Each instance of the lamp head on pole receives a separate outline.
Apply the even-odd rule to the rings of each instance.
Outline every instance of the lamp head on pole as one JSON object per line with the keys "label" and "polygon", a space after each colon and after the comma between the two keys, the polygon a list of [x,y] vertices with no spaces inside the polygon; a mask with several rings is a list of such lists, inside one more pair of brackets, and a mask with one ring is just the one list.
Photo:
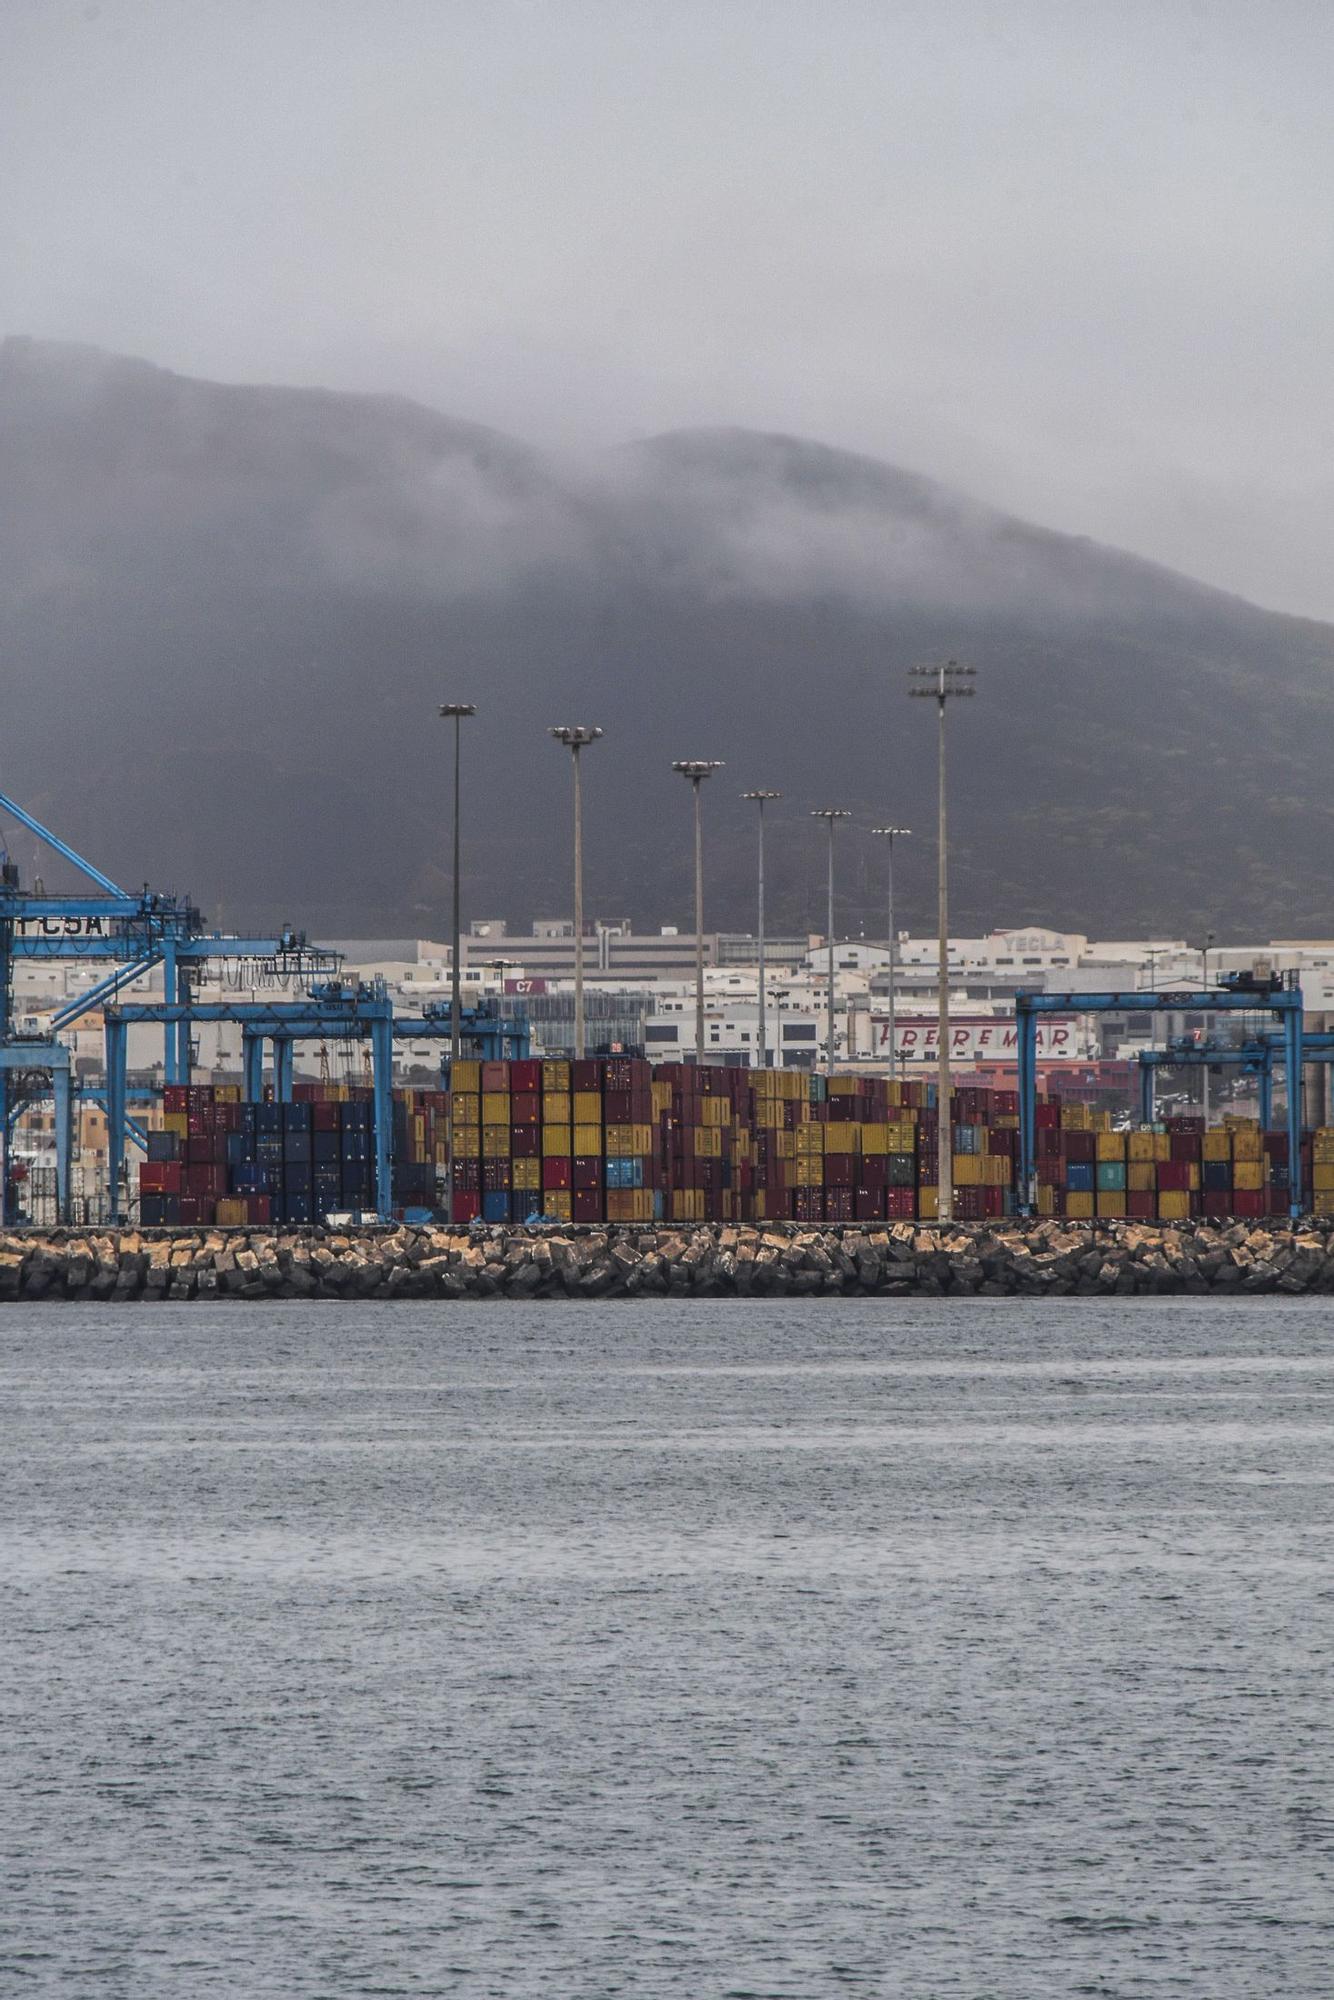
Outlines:
{"label": "lamp head on pole", "polygon": [[895,837],[910,837],[912,830],[906,827],[892,826],[878,826],[871,829],[874,835],[887,838],[892,841]]}
{"label": "lamp head on pole", "polygon": [[914,696],[934,699],[941,703],[952,697],[971,697],[975,692],[972,682],[976,675],[976,668],[952,659],[931,664],[914,665],[908,669],[909,677],[922,683],[909,688],[909,693]]}
{"label": "lamp head on pole", "polygon": [[452,718],[457,719],[474,716],[477,711],[476,705],[469,703],[447,703],[439,705],[439,713],[442,718]]}
{"label": "lamp head on pole", "polygon": [[696,785],[701,782],[715,771],[724,767],[724,760],[674,760],[671,769],[692,780]]}
{"label": "lamp head on pole", "polygon": [[574,750],[580,749],[600,739],[605,733],[600,727],[585,725],[550,726],[547,734]]}
{"label": "lamp head on pole", "polygon": [[852,817],[851,809],[825,807],[811,810],[811,816],[824,820],[832,826],[835,821]]}
{"label": "lamp head on pole", "polygon": [[776,800],[782,797],[781,792],[770,790],[757,790],[749,790],[740,795],[744,801],[763,803]]}

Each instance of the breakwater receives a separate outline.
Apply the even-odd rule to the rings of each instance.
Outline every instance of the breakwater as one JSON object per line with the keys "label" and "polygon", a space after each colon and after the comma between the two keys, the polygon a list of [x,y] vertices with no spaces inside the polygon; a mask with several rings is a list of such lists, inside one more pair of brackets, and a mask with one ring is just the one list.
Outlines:
{"label": "breakwater", "polygon": [[1298,1226],[1087,1224],[1040,1220],[937,1228],[908,1223],[879,1228],[602,1226],[586,1229],[383,1227],[363,1230],[21,1231],[0,1234],[0,1301],[177,1302],[196,1299],[580,1299],[725,1297],[1128,1296],[1334,1292],[1334,1222]]}

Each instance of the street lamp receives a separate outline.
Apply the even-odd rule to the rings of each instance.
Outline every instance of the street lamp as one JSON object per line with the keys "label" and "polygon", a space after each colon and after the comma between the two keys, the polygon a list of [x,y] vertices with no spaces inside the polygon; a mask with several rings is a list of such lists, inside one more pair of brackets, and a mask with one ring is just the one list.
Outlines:
{"label": "street lamp", "polygon": [[548,734],[571,749],[574,783],[574,918],[575,940],[575,1056],[581,1060],[585,1053],[585,1032],[583,978],[583,946],[584,942],[583,899],[582,797],[580,752],[585,747],[601,738],[604,732],[599,727],[584,725],[550,727]]}
{"label": "street lamp", "polygon": [[951,660],[909,668],[910,675],[921,683],[909,689],[912,695],[937,701],[939,721],[938,786],[938,1221],[943,1224],[953,1220],[952,1145],[952,1092],[950,1066],[948,983],[948,873],[945,709],[950,698],[973,696],[975,669]]}
{"label": "street lamp", "polygon": [[723,760],[675,760],[671,768],[688,779],[693,787],[694,827],[696,986],[696,1063],[702,1062],[704,1054],[704,977],[702,832],[700,796],[702,782],[717,770],[723,768]]}
{"label": "street lamp", "polygon": [[461,994],[460,845],[460,801],[461,721],[476,714],[476,705],[468,703],[440,704],[439,712],[442,718],[454,720],[454,732],[451,973],[450,1029],[450,1081],[447,1102],[447,1148],[446,1213],[450,1221],[454,1221],[455,1171],[455,1100],[457,1088],[455,1070],[460,1058],[461,1040]]}
{"label": "street lamp", "polygon": [[827,899],[828,961],[827,1026],[827,1075],[833,1077],[835,1066],[835,1013],[834,990],[835,965],[834,928],[834,829],[837,821],[852,817],[849,809],[827,807],[813,810],[811,816],[826,821],[828,833]]}
{"label": "street lamp", "polygon": [[452,937],[451,954],[451,1065],[459,1060],[461,1040],[460,927],[460,786],[461,720],[476,715],[476,704],[448,703],[439,707],[441,718],[452,719],[454,724],[453,851]]}
{"label": "street lamp", "polygon": [[890,1068],[891,1079],[896,1075],[896,1015],[895,1011],[896,967],[896,938],[893,848],[895,838],[911,837],[911,829],[897,826],[885,826],[872,829],[873,833],[887,840],[888,935],[889,939],[888,996]]}
{"label": "street lamp", "polygon": [[765,918],[764,841],[764,810],[766,802],[778,800],[782,796],[779,791],[753,790],[742,794],[743,800],[757,803],[758,816],[758,933],[757,946],[758,968],[758,1038],[761,1068],[768,1067],[768,1050],[766,1026]]}
{"label": "street lamp", "polygon": [[[1201,1065],[1201,1114],[1207,1126],[1209,1112],[1209,1074],[1207,1062]],[[1211,930],[1206,933],[1205,943],[1202,949],[1202,988],[1207,994],[1208,986],[1208,964],[1209,952],[1215,940],[1216,933]],[[1204,1032],[1206,1045],[1210,1034],[1210,1016],[1206,1011]]]}

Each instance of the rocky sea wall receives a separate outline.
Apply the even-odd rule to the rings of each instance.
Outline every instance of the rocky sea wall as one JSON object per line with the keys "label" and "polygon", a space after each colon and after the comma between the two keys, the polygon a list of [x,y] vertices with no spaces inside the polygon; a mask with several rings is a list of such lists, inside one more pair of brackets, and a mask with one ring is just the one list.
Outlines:
{"label": "rocky sea wall", "polygon": [[1334,1293],[1334,1223],[1278,1227],[1214,1224],[1073,1223],[1040,1220],[934,1227],[907,1223],[859,1228],[624,1225],[572,1229],[385,1227],[347,1232],[319,1230],[25,1230],[0,1233],[0,1301],[178,1302],[192,1300],[541,1299],[1021,1296],[1085,1297]]}

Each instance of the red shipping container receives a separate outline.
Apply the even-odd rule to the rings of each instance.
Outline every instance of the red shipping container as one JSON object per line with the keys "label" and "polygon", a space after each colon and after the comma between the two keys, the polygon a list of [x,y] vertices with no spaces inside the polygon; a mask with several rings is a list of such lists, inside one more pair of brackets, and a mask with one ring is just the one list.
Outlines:
{"label": "red shipping container", "polygon": [[1159,1191],[1186,1191],[1189,1187],[1189,1162],[1173,1160],[1157,1163],[1156,1174],[1157,1187]]}
{"label": "red shipping container", "polygon": [[166,1085],[163,1090],[163,1108],[166,1113],[189,1112],[189,1091],[187,1087],[178,1085]]}
{"label": "red shipping container", "polygon": [[547,1190],[562,1191],[572,1189],[572,1161],[570,1157],[546,1157],[542,1163],[542,1187]]}
{"label": "red shipping container", "polygon": [[470,1193],[480,1193],[481,1186],[480,1161],[475,1159],[460,1159],[455,1162],[454,1171],[454,1184],[456,1189]]}
{"label": "red shipping container", "polygon": [[845,1224],[854,1221],[853,1206],[854,1198],[852,1187],[825,1188],[825,1221],[835,1224]]}
{"label": "red shipping container", "polygon": [[575,1156],[572,1165],[572,1188],[576,1191],[601,1188],[602,1183],[603,1162],[601,1156]]}
{"label": "red shipping container", "polygon": [[510,1115],[512,1125],[538,1125],[541,1117],[541,1096],[536,1093],[525,1092],[512,1094]]}
{"label": "red shipping container", "polygon": [[453,1193],[451,1206],[452,1220],[456,1223],[470,1223],[480,1215],[480,1194],[474,1192],[457,1189]]}
{"label": "red shipping container", "polygon": [[267,1194],[250,1194],[246,1198],[247,1221],[252,1225],[268,1225],[271,1219],[271,1197]]}
{"label": "red shipping container", "polygon": [[856,1190],[854,1203],[855,1219],[861,1221],[884,1219],[885,1214],[885,1191],[883,1187],[870,1187],[862,1186]]}
{"label": "red shipping container", "polygon": [[1066,1131],[1062,1133],[1064,1157],[1068,1161],[1086,1163],[1096,1161],[1096,1134],[1092,1132]]}
{"label": "red shipping container", "polygon": [[141,1193],[163,1193],[180,1194],[183,1190],[183,1165],[178,1161],[144,1161],[139,1168],[139,1188]]}
{"label": "red shipping container", "polygon": [[854,1156],[850,1153],[826,1153],[824,1157],[824,1182],[826,1188],[850,1189],[855,1185],[854,1172]]}
{"label": "red shipping container", "polygon": [[572,1220],[577,1223],[596,1223],[603,1219],[604,1198],[600,1189],[574,1189],[572,1196]]}
{"label": "red shipping container", "polygon": [[340,1127],[340,1106],[337,1101],[323,1100],[315,1100],[312,1106],[312,1129],[316,1131],[338,1131]]}
{"label": "red shipping container", "polygon": [[1234,1198],[1228,1191],[1208,1189],[1203,1191],[1203,1212],[1205,1216],[1214,1219],[1225,1219],[1232,1214],[1232,1203]]}
{"label": "red shipping container", "polygon": [[510,1088],[513,1093],[541,1093],[542,1071],[541,1061],[536,1059],[514,1059],[510,1065]]}
{"label": "red shipping container", "polygon": [[227,1194],[227,1176],[225,1168],[217,1165],[187,1165],[183,1171],[183,1195],[200,1198]]}
{"label": "red shipping container", "polygon": [[573,1091],[588,1090],[599,1090],[602,1086],[602,1066],[597,1060],[589,1058],[573,1059],[571,1066],[571,1086]]}
{"label": "red shipping container", "polygon": [[1126,1211],[1128,1218],[1152,1221],[1156,1219],[1156,1197],[1152,1191],[1129,1191],[1126,1197]]}

